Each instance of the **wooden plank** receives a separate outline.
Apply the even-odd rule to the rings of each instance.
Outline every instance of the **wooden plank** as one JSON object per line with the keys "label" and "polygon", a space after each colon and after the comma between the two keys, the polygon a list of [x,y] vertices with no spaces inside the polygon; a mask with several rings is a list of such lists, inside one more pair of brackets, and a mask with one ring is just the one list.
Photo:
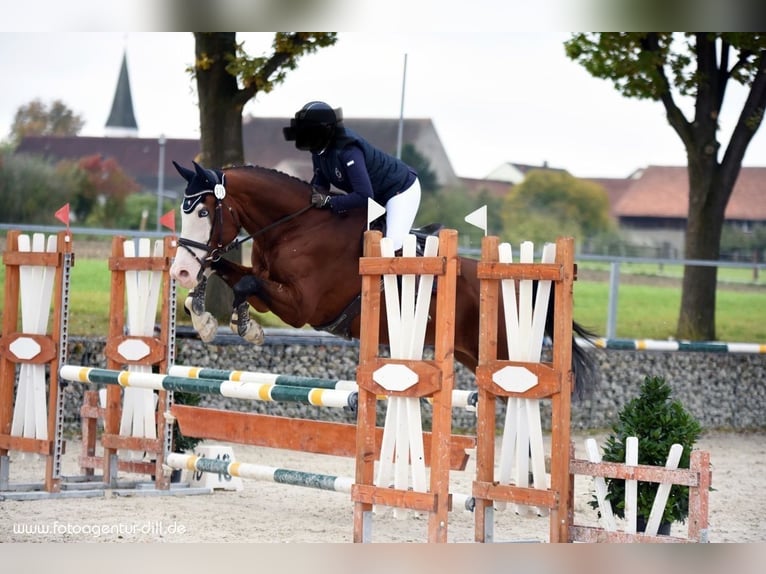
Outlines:
{"label": "wooden plank", "polygon": [[512,278],[517,281],[524,280],[540,280],[561,281],[564,276],[562,265],[559,263],[540,263],[536,264],[524,263],[503,263],[496,261],[488,262],[482,261],[477,266],[477,275],[479,279],[486,279],[499,280]]}
{"label": "wooden plank", "polygon": [[[340,456],[356,457],[356,425],[351,424],[290,418],[252,413],[228,411],[174,404],[171,408],[171,413],[178,421],[182,434],[192,437],[201,437],[234,443]],[[465,451],[476,446],[475,436],[450,435],[450,467],[454,470],[465,470],[469,456]],[[364,455],[373,461],[379,458],[383,428],[376,426],[374,436],[375,444]],[[423,433],[426,463],[430,465],[432,433]]]}
{"label": "wooden plank", "polygon": [[[392,488],[384,488],[371,485],[353,484],[351,489],[353,500],[372,505],[381,505],[432,513],[437,513],[439,495],[431,493],[424,493],[407,490],[400,490]],[[448,500],[443,503],[446,506],[450,505]]]}
{"label": "wooden plank", "polygon": [[391,274],[395,275],[412,274],[444,275],[447,263],[443,257],[420,257],[414,258],[392,257],[362,257],[359,261],[359,271],[360,275],[384,275]]}
{"label": "wooden plank", "polygon": [[512,485],[502,485],[495,482],[489,482],[475,481],[473,485],[472,495],[478,499],[501,501],[510,502],[523,505],[550,508],[555,508],[558,503],[558,497],[556,493],[551,490],[543,490],[532,488],[519,487]]}
{"label": "wooden plank", "polygon": [[569,537],[571,541],[590,543],[689,543],[694,541],[689,539],[672,536],[650,536],[638,533],[633,534],[621,531],[614,531],[612,532],[599,528],[575,525],[569,527]]}
{"label": "wooden plank", "polygon": [[623,463],[608,462],[594,463],[580,459],[575,459],[570,462],[570,472],[573,474],[598,477],[623,479],[657,483],[668,482],[681,485],[695,487],[699,485],[699,474],[689,469],[678,469],[672,470],[661,467],[644,465],[628,466]]}

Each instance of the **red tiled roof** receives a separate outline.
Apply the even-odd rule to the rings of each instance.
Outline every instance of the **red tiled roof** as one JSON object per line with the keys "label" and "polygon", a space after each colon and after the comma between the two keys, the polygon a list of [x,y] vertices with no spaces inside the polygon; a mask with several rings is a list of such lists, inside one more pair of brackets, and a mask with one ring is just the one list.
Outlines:
{"label": "red tiled roof", "polygon": [[[640,177],[630,181],[630,185],[614,207],[615,214],[620,217],[653,217],[686,219],[688,212],[688,176],[686,167],[666,166],[650,166],[645,169]],[[766,168],[754,167],[743,167],[736,182],[725,213],[726,219],[752,221],[766,221]]]}
{"label": "red tiled roof", "polygon": [[621,178],[589,178],[586,180],[597,184],[604,188],[607,194],[609,203],[609,215],[616,218],[615,207],[629,188],[633,180]]}

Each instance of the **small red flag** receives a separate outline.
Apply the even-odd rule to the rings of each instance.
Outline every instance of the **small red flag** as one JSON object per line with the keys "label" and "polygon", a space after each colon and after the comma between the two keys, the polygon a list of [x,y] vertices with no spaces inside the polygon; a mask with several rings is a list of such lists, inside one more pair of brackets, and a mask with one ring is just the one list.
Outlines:
{"label": "small red flag", "polygon": [[170,229],[175,233],[175,210],[171,210],[162,216],[159,221],[162,225]]}
{"label": "small red flag", "polygon": [[67,203],[55,212],[54,216],[68,227],[70,222],[70,205],[71,204]]}

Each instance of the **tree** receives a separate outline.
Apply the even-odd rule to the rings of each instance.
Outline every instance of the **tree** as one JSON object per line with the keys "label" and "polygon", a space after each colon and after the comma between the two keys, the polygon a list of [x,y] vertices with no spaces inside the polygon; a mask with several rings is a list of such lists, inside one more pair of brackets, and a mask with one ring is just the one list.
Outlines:
{"label": "tree", "polygon": [[57,164],[57,171],[62,174],[66,174],[69,179],[78,182],[71,206],[77,222],[115,228],[124,208],[126,196],[140,191],[140,185],[126,173],[114,158],[105,158],[97,154],[83,157],[75,161],[63,160]]}
{"label": "tree", "polygon": [[513,187],[504,200],[502,215],[505,234],[514,241],[530,240],[538,243],[555,240],[555,236],[570,235],[577,237],[581,240],[609,230],[613,226],[609,217],[609,201],[605,190],[597,184],[579,179],[565,172],[546,170],[531,170],[521,183]]}
{"label": "tree", "polygon": [[402,161],[411,167],[417,172],[422,191],[426,193],[432,193],[438,191],[439,185],[436,174],[431,168],[429,160],[422,154],[417,149],[412,143],[407,143],[402,146],[401,157]]}
{"label": "tree", "polygon": [[[669,124],[679,136],[687,152],[689,187],[689,208],[686,227],[685,255],[687,259],[718,260],[725,210],[738,176],[746,149],[762,122],[766,103],[766,33],[589,33],[574,35],[565,45],[567,55],[596,77],[611,80],[618,91],[627,97],[660,101],[664,106]],[[677,334],[680,339],[715,340],[716,267],[685,266]],[[729,81],[750,87],[749,92],[727,146],[718,140],[719,118]],[[688,119],[676,101],[681,97],[693,98],[695,115]]]}
{"label": "tree", "polygon": [[18,109],[15,115],[10,134],[12,140],[17,143],[25,136],[73,136],[78,135],[84,124],[84,120],[67,107],[61,100],[54,100],[48,108],[41,100],[36,99]]}
{"label": "tree", "polygon": [[[207,33],[195,32],[195,63],[192,71],[196,78],[199,98],[201,143],[201,164],[212,167],[243,164],[242,114],[245,104],[259,93],[267,93],[284,81],[287,73],[297,67],[297,63],[302,55],[312,53],[320,48],[333,45],[336,41],[336,33],[275,33],[270,55],[251,58],[244,50],[243,45],[236,43],[236,32]],[[233,294],[214,274],[208,284],[205,307],[220,320],[228,319],[233,304]],[[225,257],[235,259],[241,257],[240,249],[228,252]]]}
{"label": "tree", "polygon": [[55,224],[54,214],[68,199],[77,185],[71,178],[62,176],[53,165],[41,158],[23,154],[14,154],[8,152],[0,154],[0,217],[0,222],[19,224]]}
{"label": "tree", "polygon": [[288,72],[295,69],[301,56],[312,53],[320,48],[333,45],[336,41],[336,33],[275,33],[270,54],[258,57],[249,56],[244,50],[243,44],[237,44],[235,32],[209,33],[195,32],[195,61],[193,72],[196,77],[199,98],[202,163],[208,166],[219,167],[244,163],[242,136],[242,112],[245,104],[259,93],[269,93],[284,80]]}

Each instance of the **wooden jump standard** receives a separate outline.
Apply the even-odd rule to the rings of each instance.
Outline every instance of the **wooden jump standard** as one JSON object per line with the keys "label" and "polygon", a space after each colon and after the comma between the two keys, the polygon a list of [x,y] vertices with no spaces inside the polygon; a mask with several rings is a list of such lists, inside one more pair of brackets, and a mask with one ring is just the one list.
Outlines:
{"label": "wooden jump standard", "polygon": [[[71,236],[68,232],[58,232],[54,251],[20,251],[19,246],[20,231],[12,230],[7,233],[6,252],[2,255],[6,271],[4,308],[0,344],[0,491],[10,489],[8,452],[12,450],[46,456],[46,467],[43,487],[46,492],[59,492],[61,488],[61,460],[65,447],[63,436],[63,407],[58,375],[58,366],[66,358],[69,309],[69,290],[70,270],[74,263]],[[49,365],[47,414],[47,438],[16,436],[12,432],[16,364]],[[19,328],[20,282],[21,266],[40,266],[54,268],[52,296],[54,312],[51,330],[45,334],[24,332]],[[50,300],[31,301],[32,306],[50,305]],[[20,351],[31,347],[35,349],[35,353]],[[28,402],[34,397],[27,397]]]}

